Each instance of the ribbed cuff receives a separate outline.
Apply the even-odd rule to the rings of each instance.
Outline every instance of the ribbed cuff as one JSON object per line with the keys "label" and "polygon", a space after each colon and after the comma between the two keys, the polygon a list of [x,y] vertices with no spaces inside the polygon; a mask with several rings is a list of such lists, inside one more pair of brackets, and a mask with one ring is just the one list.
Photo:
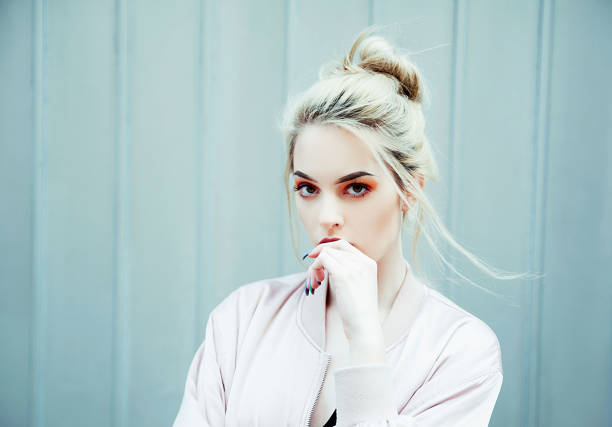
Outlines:
{"label": "ribbed cuff", "polygon": [[379,422],[397,417],[397,410],[394,403],[392,367],[386,365],[363,365],[339,369],[335,371],[336,402],[337,408],[337,426],[342,427],[354,425],[363,422]]}

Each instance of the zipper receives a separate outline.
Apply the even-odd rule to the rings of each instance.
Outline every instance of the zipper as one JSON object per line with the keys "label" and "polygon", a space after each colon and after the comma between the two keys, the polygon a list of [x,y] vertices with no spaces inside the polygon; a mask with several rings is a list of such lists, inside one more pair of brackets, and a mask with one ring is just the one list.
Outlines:
{"label": "zipper", "polygon": [[309,412],[309,414],[306,423],[306,427],[310,427],[310,423],[312,415],[314,411],[314,408],[322,390],[325,378],[326,378],[327,371],[329,367],[331,357],[330,355],[326,355],[327,360],[326,363],[324,370],[323,376],[323,380],[321,382],[317,393],[312,407]]}

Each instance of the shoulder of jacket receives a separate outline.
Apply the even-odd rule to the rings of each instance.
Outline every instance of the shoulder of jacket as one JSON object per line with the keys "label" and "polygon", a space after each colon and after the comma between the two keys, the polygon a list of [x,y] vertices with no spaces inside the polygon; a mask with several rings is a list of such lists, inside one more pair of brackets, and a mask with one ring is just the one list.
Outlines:
{"label": "shoulder of jacket", "polygon": [[305,277],[306,272],[299,272],[281,276],[262,279],[244,284],[230,292],[211,312],[211,316],[219,316],[229,312],[234,314],[237,310],[243,313],[254,311],[261,303],[273,304],[275,300],[284,300],[295,291]]}
{"label": "shoulder of jacket", "polygon": [[503,375],[501,348],[498,337],[490,326],[486,322],[462,308],[452,301],[435,290],[430,289],[429,295],[434,305],[434,315],[442,325],[439,344],[439,352],[436,366],[452,365],[456,368],[470,370],[475,368],[484,371],[498,371]]}

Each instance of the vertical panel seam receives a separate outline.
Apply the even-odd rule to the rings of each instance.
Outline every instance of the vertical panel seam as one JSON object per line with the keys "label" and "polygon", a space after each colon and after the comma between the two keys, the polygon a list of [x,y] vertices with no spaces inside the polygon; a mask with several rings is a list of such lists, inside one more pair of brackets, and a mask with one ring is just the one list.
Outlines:
{"label": "vertical panel seam", "polygon": [[[534,123],[531,154],[532,160],[531,206],[527,257],[527,261],[530,271],[541,271],[544,265],[545,211],[546,179],[546,157],[548,141],[550,100],[552,41],[552,2],[548,0],[540,0],[538,8],[535,97],[534,108]],[[527,309],[526,334],[524,338],[526,349],[524,353],[526,372],[523,380],[525,392],[522,404],[524,411],[523,426],[539,425],[540,415],[540,339],[541,331],[542,279],[538,279],[527,285],[525,296]]]}
{"label": "vertical panel seam", "polygon": [[114,13],[114,65],[115,113],[114,118],[115,122],[114,137],[114,160],[115,170],[113,176],[113,257],[111,311],[112,311],[111,342],[111,421],[113,427],[117,427],[116,419],[118,414],[116,401],[117,379],[117,353],[118,349],[117,344],[117,315],[118,263],[118,182],[118,165],[120,137],[119,134],[120,111],[119,93],[120,89],[119,78],[119,51],[120,39],[119,22],[120,24],[119,13],[121,0],[115,0],[114,4],[115,8]]}
{"label": "vertical panel seam", "polygon": [[[541,66],[547,68],[540,70],[539,103],[540,112],[537,114],[540,121],[538,125],[537,151],[538,155],[538,174],[533,176],[537,179],[537,186],[538,194],[534,201],[533,206],[537,208],[539,202],[539,211],[534,211],[534,216],[537,215],[532,232],[534,237],[538,230],[534,228],[539,226],[539,234],[533,244],[532,270],[539,266],[538,271],[544,271],[545,265],[545,247],[544,243],[546,238],[546,200],[548,184],[547,178],[548,174],[548,151],[550,127],[551,88],[552,80],[552,65],[554,41],[554,0],[542,0],[542,41],[539,47],[541,51]],[[542,288],[544,279],[538,279],[532,288],[532,293],[534,300],[532,311],[534,320],[532,342],[535,342],[535,358],[532,358],[535,368],[535,381],[533,390],[534,394],[532,399],[534,408],[533,425],[540,425],[541,413],[540,397],[541,381],[540,373],[541,359],[541,336],[543,293]]]}
{"label": "vertical panel seam", "polygon": [[114,161],[115,169],[113,177],[113,260],[112,299],[111,303],[112,317],[111,360],[111,420],[113,427],[117,427],[117,405],[115,400],[117,387],[117,310],[118,253],[117,243],[118,239],[118,214],[117,210],[118,166],[119,128],[119,122],[118,118],[119,112],[119,57],[118,53],[120,36],[119,31],[119,18],[120,0],[116,0],[114,4],[115,8],[114,15],[114,62],[115,108],[114,122],[115,127],[114,132]]}
{"label": "vertical panel seam", "polygon": [[46,265],[46,249],[47,191],[46,179],[47,175],[47,164],[45,140],[46,118],[45,112],[46,104],[46,83],[45,79],[46,67],[47,39],[47,5],[46,0],[32,0],[32,28],[34,32],[32,43],[33,103],[34,141],[35,151],[34,158],[33,201],[33,224],[32,243],[34,260],[33,261],[32,324],[30,339],[31,346],[30,357],[30,380],[31,388],[28,405],[29,409],[29,426],[42,426],[44,418],[44,404],[45,373],[44,369],[46,345],[46,333],[44,321],[47,315],[47,291],[48,281]]}
{"label": "vertical panel seam", "polygon": [[111,386],[112,400],[112,422],[115,427],[127,425],[129,392],[129,338],[128,319],[130,302],[129,297],[130,250],[131,246],[129,229],[130,215],[130,186],[129,173],[130,169],[129,106],[128,58],[129,24],[129,0],[116,0],[115,5],[115,101],[116,105],[115,120],[115,166],[114,189],[114,226],[113,293],[112,374]]}
{"label": "vertical panel seam", "polygon": [[[534,263],[535,227],[535,216],[538,210],[536,206],[539,191],[537,187],[538,179],[538,146],[540,119],[541,81],[542,68],[543,14],[544,0],[539,0],[537,21],[536,38],[535,96],[533,108],[534,120],[531,150],[531,181],[529,227],[528,244],[526,256],[527,265],[532,269]],[[525,333],[523,340],[525,347],[523,353],[523,365],[525,369],[523,380],[523,392],[521,402],[523,418],[522,425],[529,426],[533,425],[534,411],[535,409],[531,403],[534,389],[537,385],[532,373],[538,369],[534,366],[533,357],[534,345],[533,341],[535,324],[534,323],[533,302],[534,295],[529,286],[529,282],[526,282],[525,302],[526,308],[526,320],[522,329]]]}
{"label": "vertical panel seam", "polygon": [[202,242],[202,207],[203,199],[201,194],[203,189],[202,181],[203,175],[202,167],[203,161],[203,123],[204,119],[203,114],[203,89],[204,85],[202,81],[204,77],[203,60],[203,50],[204,46],[203,37],[203,25],[205,9],[205,1],[200,1],[197,22],[198,27],[196,44],[198,51],[198,60],[196,68],[196,102],[195,123],[196,127],[195,132],[195,177],[196,181],[195,186],[195,214],[196,216],[195,263],[194,299],[193,304],[194,315],[193,346],[197,348],[201,339],[201,324],[203,320],[201,315],[200,304],[202,292],[202,268],[201,264]]}
{"label": "vertical panel seam", "polygon": [[[206,0],[203,5],[202,42],[202,65],[202,103],[201,120],[202,140],[207,142],[201,144],[202,172],[200,178],[202,182],[214,182],[216,175],[215,159],[216,129],[213,115],[215,110],[208,107],[214,100],[216,94],[213,83],[215,70],[213,65],[215,52],[213,39],[216,35],[217,28],[215,24],[216,18],[216,0]],[[206,285],[213,282],[212,278],[216,275],[215,265],[213,261],[214,253],[211,249],[210,244],[206,244],[201,240],[200,254],[202,257],[197,261],[202,264],[199,268],[201,274],[198,293],[197,308],[198,317],[195,334],[194,353],[204,337],[205,329],[204,323],[211,308],[206,303],[206,314],[203,310],[202,304],[204,300],[210,293],[206,291]],[[205,217],[200,223],[202,237],[206,235],[209,242],[215,240],[214,231],[215,214],[216,194],[215,186],[200,187],[201,191],[206,191],[206,197],[201,197],[200,213]]]}
{"label": "vertical panel seam", "polygon": [[[453,7],[453,34],[453,40],[451,60],[451,79],[450,106],[449,129],[448,168],[448,183],[447,206],[447,220],[449,232],[456,236],[457,231],[454,226],[457,223],[455,202],[456,180],[455,174],[457,170],[455,163],[457,159],[457,139],[458,135],[457,114],[458,109],[457,102],[457,92],[459,89],[459,80],[462,75],[459,71],[459,44],[462,39],[459,34],[460,20],[460,14],[462,19],[466,11],[459,11],[464,8],[464,3],[459,0],[454,0]],[[449,272],[449,268],[445,263],[443,266],[443,280],[441,285],[445,294],[452,297],[455,293],[455,289],[449,285],[448,276]],[[455,256],[451,252],[448,256],[451,263],[454,263]]]}
{"label": "vertical panel seam", "polygon": [[[295,0],[287,0],[287,10],[286,25],[287,29],[286,36],[287,39],[286,44],[287,48],[286,53],[286,71],[287,75],[286,80],[286,94],[287,92],[286,103],[290,102],[290,96],[292,92],[292,83],[289,76],[296,75],[302,75],[298,72],[292,73],[292,68],[295,62],[292,48],[295,49],[296,44],[292,38],[294,34],[300,34],[300,21],[295,17],[299,15],[298,7]],[[286,201],[287,214],[287,218],[285,230],[289,232],[289,237],[292,247],[291,253],[296,257],[293,247],[295,239],[295,244],[299,249],[301,242],[301,235],[299,227],[297,213],[295,210],[295,199],[293,191],[289,191],[289,195]],[[288,147],[285,143],[283,152],[288,156]],[[283,192],[285,196],[288,191],[284,186],[284,179],[283,181]],[[286,260],[285,255],[283,252],[283,260]],[[297,87],[293,87],[294,92]],[[283,268],[287,268],[286,264]],[[301,262],[297,261],[302,266]]]}
{"label": "vertical panel seam", "polygon": [[[284,0],[283,4],[284,8],[284,20],[283,35],[284,39],[283,76],[282,84],[283,102],[288,103],[288,80],[289,72],[288,68],[289,46],[289,16],[290,0]],[[285,231],[285,227],[279,227],[279,240],[278,245],[279,251],[278,258],[280,261],[279,269],[284,274],[288,267],[285,262],[285,252],[284,243],[286,240]],[[284,185],[284,172],[281,172],[281,182],[282,188],[278,212],[283,212],[283,202],[286,192]],[[284,171],[285,157],[289,154],[284,149],[285,145],[281,141],[281,145],[283,149],[279,150],[280,154],[279,164],[281,165],[281,171]],[[280,138],[284,138],[283,134]]]}
{"label": "vertical panel seam", "polygon": [[[449,100],[450,105],[449,124],[449,138],[447,158],[448,158],[448,174],[447,213],[446,215],[449,231],[453,233],[453,219],[452,215],[454,182],[452,178],[453,174],[455,131],[455,93],[457,73],[457,30],[458,0],[453,0],[452,30],[451,70],[451,76]],[[443,280],[441,284],[445,294],[449,296],[449,287],[447,280]],[[443,263],[443,277],[447,276],[449,268]]]}

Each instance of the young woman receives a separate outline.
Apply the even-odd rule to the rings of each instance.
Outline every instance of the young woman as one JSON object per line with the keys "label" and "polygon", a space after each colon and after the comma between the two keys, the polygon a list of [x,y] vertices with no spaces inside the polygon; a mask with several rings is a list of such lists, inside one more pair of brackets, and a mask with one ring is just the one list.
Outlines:
{"label": "young woman", "polygon": [[463,425],[472,427],[487,426],[503,380],[501,352],[497,336],[486,324],[419,280],[402,253],[401,235],[404,224],[416,226],[413,253],[420,230],[433,243],[422,224],[426,218],[458,249],[484,270],[494,274],[453,240],[438,218],[423,190],[425,179],[437,179],[436,165],[425,134],[422,107],[423,87],[416,67],[368,28],[360,34],[345,59],[332,65],[317,82],[287,106],[284,127],[287,143],[286,183],[290,215],[293,204],[288,190],[290,174],[294,179],[295,207],[314,247],[307,255],[313,261],[306,272],[250,283],[235,290],[213,310],[208,319],[205,337],[189,368],[183,400],[174,426],[450,426]]}

